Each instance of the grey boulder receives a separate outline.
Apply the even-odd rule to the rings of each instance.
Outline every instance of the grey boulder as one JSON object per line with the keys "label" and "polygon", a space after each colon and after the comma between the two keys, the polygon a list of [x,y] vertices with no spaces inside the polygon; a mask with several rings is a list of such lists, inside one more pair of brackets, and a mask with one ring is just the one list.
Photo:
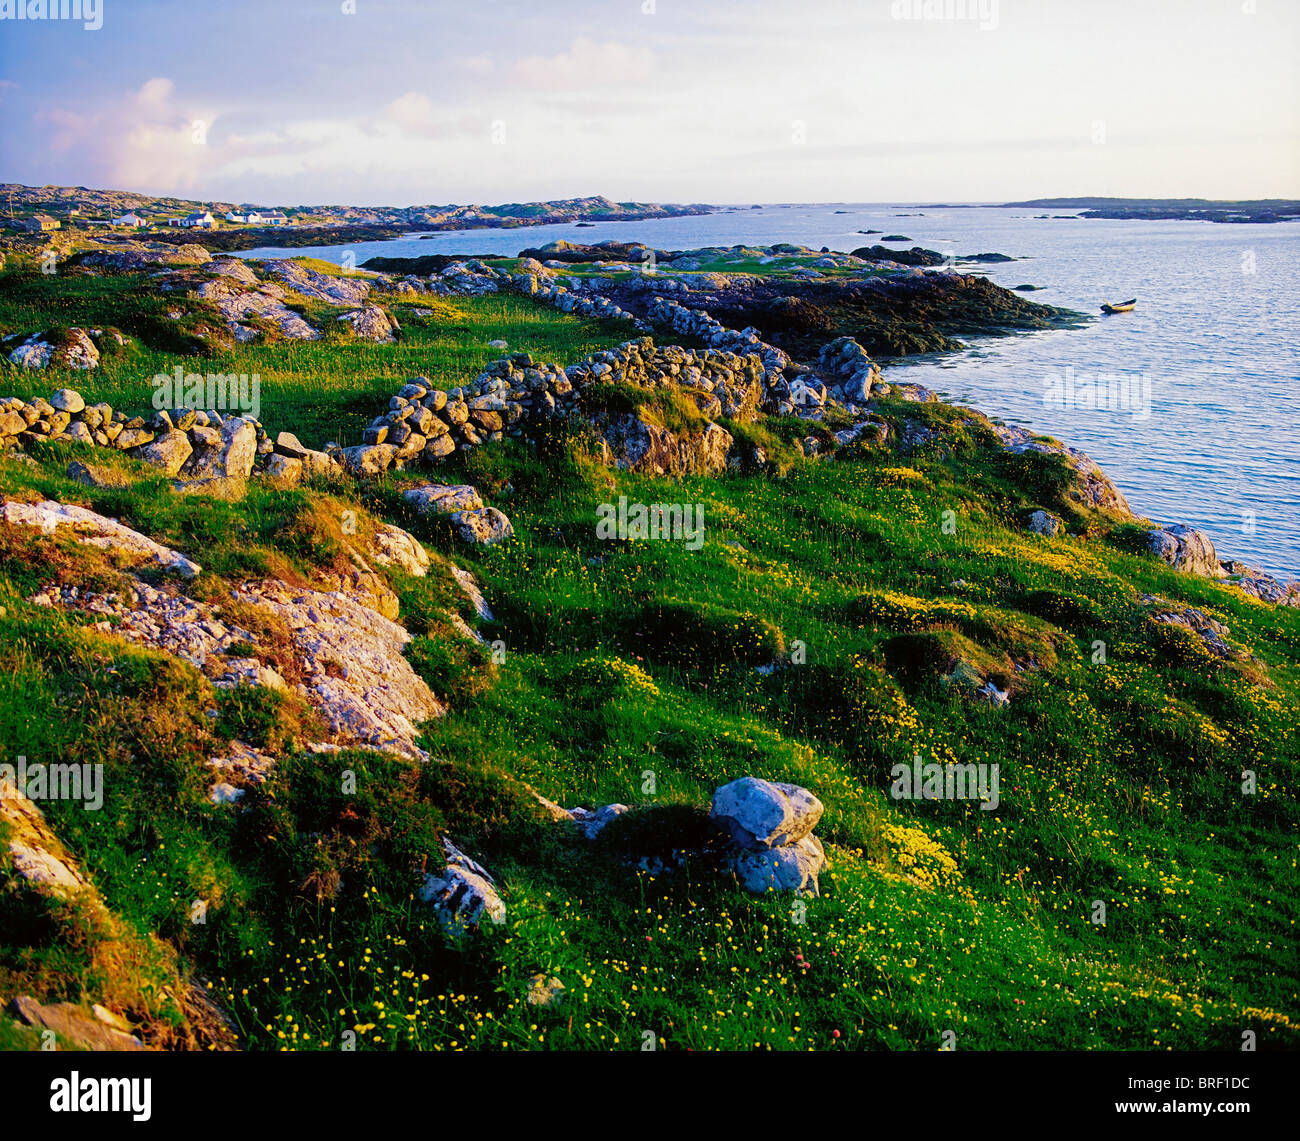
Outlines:
{"label": "grey boulder", "polygon": [[824,850],[817,836],[807,835],[794,843],[761,852],[741,852],[732,857],[731,866],[742,887],[755,895],[771,891],[792,891],[800,895],[819,896],[819,875],[826,863]]}
{"label": "grey boulder", "polygon": [[823,812],[823,803],[809,791],[797,785],[772,782],[757,777],[743,777],[717,789],[713,796],[711,817],[728,830],[737,846],[749,851],[762,851],[794,844],[812,832]]}

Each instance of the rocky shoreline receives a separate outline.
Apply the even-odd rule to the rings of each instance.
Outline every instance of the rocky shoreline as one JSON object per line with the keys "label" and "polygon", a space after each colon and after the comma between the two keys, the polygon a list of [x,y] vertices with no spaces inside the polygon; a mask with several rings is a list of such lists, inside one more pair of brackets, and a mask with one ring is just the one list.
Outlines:
{"label": "rocky shoreline", "polygon": [[[187,246],[173,253],[150,251],[83,254],[82,264],[103,272],[163,265],[159,289],[186,292],[218,307],[237,342],[267,336],[270,322],[280,337],[312,340],[322,335],[284,302],[301,295],[344,310],[337,318],[361,338],[381,343],[395,341],[401,326],[375,299],[425,294],[447,297],[511,291],[581,316],[626,320],[644,332],[694,340],[703,348],[658,344],[650,334],[566,367],[519,352],[501,357],[470,384],[441,390],[425,377],[410,377],[366,428],[360,445],[306,448],[289,432],[272,437],[256,418],[187,407],[160,408],[149,419],[101,404],[88,406],[77,391],[63,388],[48,399],[0,398],[0,447],[55,440],[113,448],[164,470],[179,490],[228,491],[255,475],[287,487],[314,476],[369,476],[444,460],[552,419],[579,421],[596,434],[605,462],[622,469],[662,475],[713,474],[730,468],[763,469],[769,460],[762,449],[736,440],[717,420],[746,424],[765,416],[797,417],[810,423],[800,448],[806,455],[826,455],[842,447],[895,447],[905,454],[940,443],[933,428],[886,412],[879,401],[937,402],[922,386],[888,384],[868,347],[848,335],[821,342],[814,359],[801,359],[765,338],[759,327],[730,328],[703,306],[717,301],[725,314],[738,292],[753,293],[754,282],[707,273],[684,277],[631,273],[631,262],[606,263],[598,274],[574,275],[571,260],[525,258],[509,273],[475,259],[451,262],[427,277],[331,276],[290,261],[242,262]],[[1258,599],[1282,605],[1300,606],[1300,588],[1238,562],[1221,563],[1208,537],[1178,524],[1149,532],[1147,547],[1174,568],[1231,582]],[[1060,455],[1073,471],[1078,501],[1127,521],[1134,518],[1122,494],[1086,454],[1016,426],[1001,425],[972,410],[964,422],[981,426],[1009,452]],[[24,367],[95,368],[104,331],[73,329],[10,339],[9,359]],[[898,266],[897,275],[864,283],[874,289],[970,290],[982,279],[933,274]],[[454,520],[467,542],[496,542],[510,534],[509,519],[480,503]],[[1065,524],[1041,510],[1027,526],[1038,534],[1057,534]],[[683,399],[686,424],[666,424],[663,402]],[[824,270],[845,268],[843,260],[828,256]],[[812,287],[797,267],[798,289]],[[628,404],[626,391],[644,394]]]}
{"label": "rocky shoreline", "polygon": [[[373,475],[417,464],[431,464],[550,419],[580,417],[595,429],[608,463],[658,474],[713,473],[729,467],[763,466],[767,457],[739,445],[715,420],[751,421],[763,415],[796,416],[818,427],[829,417],[836,427],[812,432],[800,446],[809,455],[848,445],[886,446],[892,435],[904,451],[933,443],[933,432],[907,422],[890,424],[872,403],[891,394],[920,403],[938,399],[920,386],[887,384],[881,377],[878,342],[847,336],[818,340],[828,312],[860,326],[862,301],[917,308],[925,321],[921,344],[959,345],[935,328],[936,312],[952,313],[956,298],[977,297],[1000,322],[1020,317],[1041,328],[1075,315],[1027,302],[981,278],[790,245],[669,252],[611,240],[592,247],[559,241],[518,260],[512,273],[474,258],[448,259],[430,273],[326,274],[291,260],[249,261],[211,254],[200,246],[142,245],[81,253],[73,263],[91,272],[153,272],[157,289],[215,305],[228,326],[200,337],[317,339],[323,334],[287,304],[300,297],[340,309],[336,320],[359,339],[391,344],[402,332],[383,300],[513,292],[580,316],[627,321],[644,333],[695,341],[702,349],[656,343],[650,334],[566,368],[519,353],[504,355],[469,385],[443,390],[424,377],[411,377],[367,427],[360,445],[306,448],[290,433],[269,434],[256,418],[187,407],[161,408],[148,418],[102,404],[87,406],[76,391],[62,390],[45,399],[0,398],[0,447],[53,439],[118,449],[163,469],[181,489],[212,490],[259,475],[287,487],[313,475]],[[1150,549],[1173,567],[1234,582],[1256,597],[1281,605],[1300,605],[1300,589],[1238,562],[1220,563],[1207,536],[1176,524],[1151,533]],[[124,339],[118,330],[74,329],[11,336],[3,345],[10,362],[27,368],[95,369],[104,338]],[[1095,464],[1078,450],[975,414],[1010,452],[1058,453],[1075,470],[1081,500],[1131,520],[1129,505]],[[582,397],[613,386],[684,394],[701,425],[685,433],[667,429],[652,403],[616,408]],[[781,269],[781,277],[699,272],[702,262],[727,257],[761,259]],[[477,518],[457,524],[495,539],[504,531],[499,521]],[[736,315],[754,322],[736,330],[726,323]]]}

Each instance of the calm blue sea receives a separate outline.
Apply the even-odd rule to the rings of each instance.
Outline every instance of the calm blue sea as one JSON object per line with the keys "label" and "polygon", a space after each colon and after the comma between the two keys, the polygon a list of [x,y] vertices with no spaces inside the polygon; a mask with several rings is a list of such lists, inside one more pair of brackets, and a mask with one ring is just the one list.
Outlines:
{"label": "calm blue sea", "polygon": [[[1135,313],[1097,318],[1080,329],[979,340],[961,353],[886,368],[895,380],[919,382],[989,413],[1051,435],[1087,451],[1124,491],[1134,510],[1155,520],[1185,522],[1209,532],[1222,557],[1240,557],[1287,579],[1300,576],[1300,357],[1300,223],[1257,225],[1038,218],[1043,211],[998,207],[924,209],[912,206],[832,204],[768,206],[755,210],[745,208],[696,217],[655,221],[468,231],[334,247],[248,250],[246,257],[317,255],[340,263],[349,251],[359,265],[372,255],[411,256],[434,253],[491,253],[506,256],[559,238],[588,243],[612,238],[672,249],[788,241],[846,251],[881,239],[856,232],[873,228],[943,252],[962,254],[997,251],[1023,260],[984,268],[991,279],[1010,288],[1026,282],[1044,287],[1030,298],[1096,315],[1101,300],[1140,299]],[[1119,408],[1096,408],[1085,394],[1090,385],[1117,386],[1138,397]]]}

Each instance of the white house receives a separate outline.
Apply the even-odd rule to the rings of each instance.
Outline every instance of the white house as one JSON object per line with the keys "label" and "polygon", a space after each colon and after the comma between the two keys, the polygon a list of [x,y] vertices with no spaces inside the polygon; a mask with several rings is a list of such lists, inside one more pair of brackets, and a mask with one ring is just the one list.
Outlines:
{"label": "white house", "polygon": [[262,223],[268,225],[284,225],[287,221],[286,215],[279,211],[268,211],[261,215]]}
{"label": "white house", "polygon": [[263,214],[255,210],[250,210],[245,216],[245,221],[251,225],[263,224]]}
{"label": "white house", "polygon": [[224,216],[226,221],[232,223],[245,223],[250,220],[248,215],[239,213],[235,211],[229,211]]}
{"label": "white house", "polygon": [[210,212],[195,212],[185,216],[181,221],[182,226],[188,228],[200,228],[209,229],[215,227],[215,220]]}
{"label": "white house", "polygon": [[149,222],[143,217],[133,212],[129,212],[113,220],[113,225],[137,228],[149,225]]}

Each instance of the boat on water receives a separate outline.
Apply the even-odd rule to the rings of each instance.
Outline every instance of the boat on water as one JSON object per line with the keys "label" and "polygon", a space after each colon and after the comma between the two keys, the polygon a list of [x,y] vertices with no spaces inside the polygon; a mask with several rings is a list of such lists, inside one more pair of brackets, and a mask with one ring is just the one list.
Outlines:
{"label": "boat on water", "polygon": [[1132,311],[1135,307],[1137,302],[1136,298],[1127,301],[1114,304],[1103,302],[1101,306],[1101,311],[1105,314],[1123,313]]}

